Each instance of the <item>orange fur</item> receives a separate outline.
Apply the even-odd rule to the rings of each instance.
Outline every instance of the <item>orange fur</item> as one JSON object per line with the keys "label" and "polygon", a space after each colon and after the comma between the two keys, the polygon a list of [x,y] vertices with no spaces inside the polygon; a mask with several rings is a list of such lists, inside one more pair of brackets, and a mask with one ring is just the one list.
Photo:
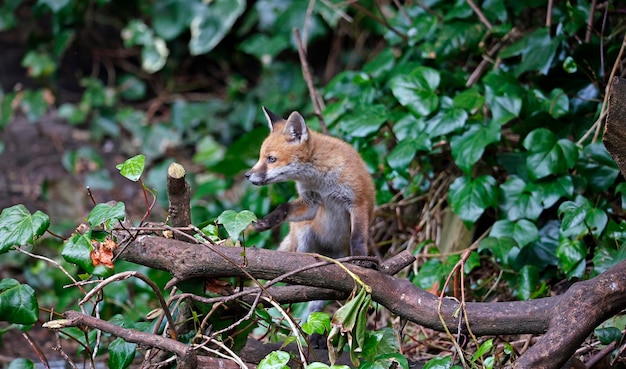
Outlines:
{"label": "orange fur", "polygon": [[362,159],[354,148],[342,140],[309,130],[300,114],[294,111],[286,121],[264,108],[271,132],[262,145],[259,160],[245,176],[254,184],[259,185],[295,180],[299,196],[296,200],[281,205],[275,210],[257,222],[256,227],[259,231],[271,228],[285,221],[290,222],[290,232],[281,244],[280,249],[286,251],[310,252],[323,254],[335,258],[351,255],[367,255],[367,244],[369,237],[369,227],[372,217],[375,200],[375,190],[372,180]]}

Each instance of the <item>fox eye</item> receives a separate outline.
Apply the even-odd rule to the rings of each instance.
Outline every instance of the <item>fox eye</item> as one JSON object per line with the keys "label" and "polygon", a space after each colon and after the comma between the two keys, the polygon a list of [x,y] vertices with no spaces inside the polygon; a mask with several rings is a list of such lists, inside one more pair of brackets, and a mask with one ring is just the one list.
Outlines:
{"label": "fox eye", "polygon": [[267,163],[271,163],[269,164],[276,162],[277,158],[274,156],[268,156],[267,159]]}

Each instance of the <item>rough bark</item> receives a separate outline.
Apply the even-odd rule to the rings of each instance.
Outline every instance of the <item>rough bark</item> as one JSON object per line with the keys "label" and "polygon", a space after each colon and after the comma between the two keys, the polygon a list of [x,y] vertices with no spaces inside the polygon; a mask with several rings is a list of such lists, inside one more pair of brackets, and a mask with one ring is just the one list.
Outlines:
{"label": "rough bark", "polygon": [[617,164],[622,175],[626,177],[626,80],[615,76],[611,82],[611,87],[609,93],[607,115],[605,129],[603,136],[603,143]]}
{"label": "rough bark", "polygon": [[[169,239],[141,236],[128,247],[121,258],[135,263],[170,272],[178,280],[201,276],[210,278],[223,277],[245,277],[243,270],[259,279],[271,279],[320,261],[312,255],[251,248],[245,249],[245,265],[242,248],[213,246],[218,253],[200,245],[195,245]],[[577,291],[581,288],[592,291],[604,288],[605,281],[599,277],[582,283],[582,287],[573,288],[564,295],[528,301],[483,303],[467,303],[466,307],[472,330],[476,335],[521,334],[525,333],[538,334],[545,333],[557,315],[562,316],[564,308],[579,305],[562,302],[580,299]],[[348,269],[355,273],[366,283],[372,287],[372,298],[394,313],[424,326],[438,330],[444,329],[438,314],[439,299],[417,287],[407,280],[386,275],[377,271],[347,264]],[[287,277],[284,281],[292,284],[319,287],[349,293],[354,289],[354,282],[342,268],[333,264],[301,272]],[[460,305],[457,301],[445,298],[442,303],[441,315],[448,326],[454,331],[458,324],[457,311]],[[626,266],[626,262],[617,265],[612,270],[619,271]],[[309,299],[312,295],[302,295],[302,299]],[[617,307],[606,310],[613,312]],[[293,296],[289,302],[296,302]],[[618,289],[622,286],[612,286]]]}
{"label": "rough bark", "polygon": [[[167,190],[169,202],[169,214],[173,227],[188,227],[191,223],[190,198],[190,187],[185,178],[185,170],[183,166],[177,163],[173,163],[168,167],[167,178]],[[173,234],[174,238],[179,239],[187,239],[179,234]],[[189,234],[193,234],[188,229],[182,232]]]}

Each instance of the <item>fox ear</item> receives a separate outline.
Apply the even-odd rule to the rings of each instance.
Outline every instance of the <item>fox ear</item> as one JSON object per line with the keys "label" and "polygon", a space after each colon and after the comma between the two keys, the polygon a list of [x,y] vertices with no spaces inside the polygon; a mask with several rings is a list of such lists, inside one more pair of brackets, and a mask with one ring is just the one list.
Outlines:
{"label": "fox ear", "polygon": [[283,132],[289,142],[295,141],[299,143],[306,141],[308,138],[308,128],[305,123],[304,119],[298,112],[294,111],[290,115],[287,120]]}
{"label": "fox ear", "polygon": [[270,132],[273,132],[275,123],[283,122],[283,118],[270,111],[270,110],[263,106],[262,109],[267,119],[270,130]]}

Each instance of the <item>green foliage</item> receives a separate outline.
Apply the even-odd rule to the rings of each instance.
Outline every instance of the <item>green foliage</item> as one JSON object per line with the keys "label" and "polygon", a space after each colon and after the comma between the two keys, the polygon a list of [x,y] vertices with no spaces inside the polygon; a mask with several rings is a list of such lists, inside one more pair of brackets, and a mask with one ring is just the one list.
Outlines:
{"label": "green foliage", "polygon": [[[371,303],[371,294],[366,291],[364,287],[360,289],[356,296],[336,311],[331,321],[332,328],[328,336],[328,342],[330,343],[334,337],[339,337],[338,341],[337,348],[342,348],[348,342],[350,342],[350,356],[351,360],[354,365],[359,365],[359,357],[357,353],[362,351],[365,344],[366,336],[367,312]],[[336,349],[329,345],[329,357],[331,362],[334,363],[336,358]]]}
{"label": "green foliage", "polygon": [[322,335],[328,332],[330,332],[331,326],[330,316],[328,314],[321,312],[314,312],[310,315],[309,315],[306,322],[302,324],[302,328],[304,332],[310,335],[316,333]]}
{"label": "green foliage", "polygon": [[242,232],[253,222],[257,220],[255,214],[248,210],[245,210],[240,212],[236,212],[232,210],[227,210],[218,216],[217,221],[218,223],[223,225],[228,233],[230,238],[234,241],[238,239],[241,232]]}
{"label": "green foliage", "polygon": [[129,367],[133,360],[135,356],[136,350],[136,344],[132,343],[128,343],[120,338],[117,338],[110,343],[108,347],[109,355],[108,366],[111,368],[125,368]]}
{"label": "green foliage", "polygon": [[8,278],[0,280],[0,315],[4,321],[11,323],[29,325],[35,323],[38,318],[38,304],[35,293],[32,287],[26,284],[20,284],[17,280]]}
{"label": "green foliage", "polygon": [[288,368],[287,364],[290,359],[289,353],[282,351],[273,351],[260,361],[258,367],[260,369],[284,369]]}
{"label": "green foliage", "polygon": [[138,181],[142,174],[144,169],[145,163],[145,156],[140,154],[128,159],[124,162],[115,166],[120,172],[121,175],[132,181]]}
{"label": "green foliage", "polygon": [[3,209],[0,215],[0,253],[4,253],[10,250],[13,246],[30,245],[34,244],[35,239],[43,235],[50,225],[50,221],[48,215],[38,210],[32,215],[23,204],[17,205]]}
{"label": "green foliage", "polygon": [[31,360],[22,358],[18,358],[11,361],[7,367],[7,369],[34,369],[35,367],[34,363]]}

